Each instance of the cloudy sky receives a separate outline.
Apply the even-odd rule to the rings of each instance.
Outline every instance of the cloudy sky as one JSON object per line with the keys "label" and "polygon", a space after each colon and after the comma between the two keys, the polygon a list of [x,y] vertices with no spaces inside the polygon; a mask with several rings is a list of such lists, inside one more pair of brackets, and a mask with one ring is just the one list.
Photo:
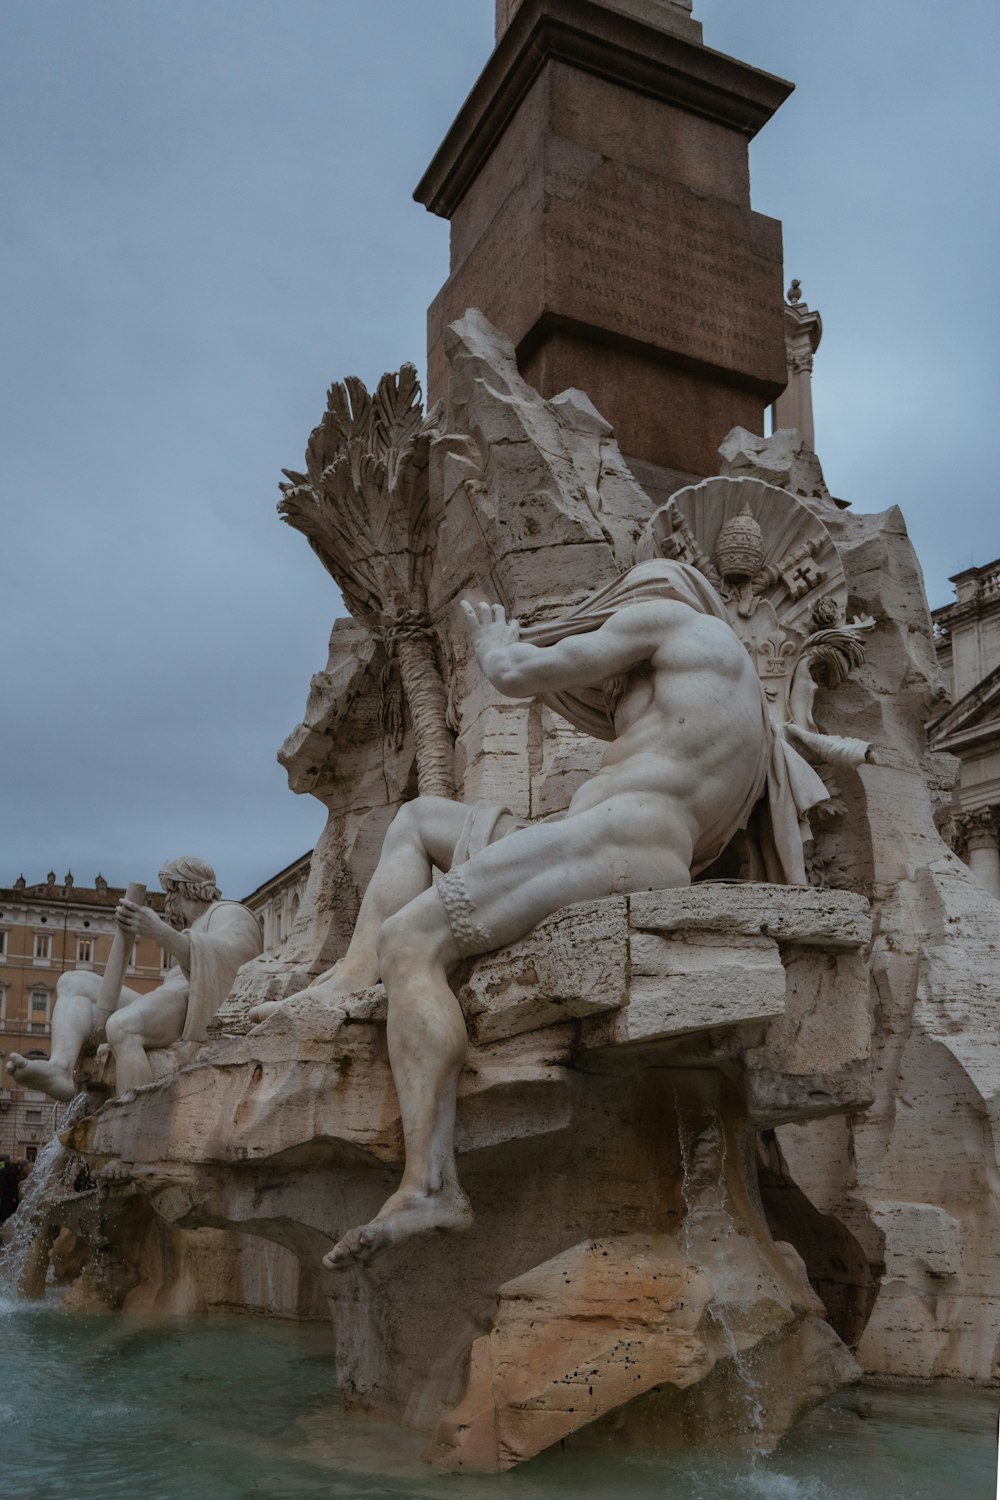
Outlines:
{"label": "cloudy sky", "polygon": [[[408,358],[423,363],[425,307],[447,274],[447,227],[412,202],[411,192],[492,47],[493,0],[5,0],[0,9],[2,425],[0,885],[72,869],[77,881],[153,879],[163,857],[194,851],[215,861],[226,894],[241,896],[312,845],[323,823],[319,803],[290,794],[274,752],[299,717],[340,600],[303,539],[274,517],[280,467],[297,465],[330,381],[355,372],[370,382]],[[1000,554],[991,466],[997,419],[998,113],[995,78],[1000,12],[994,0],[695,0],[708,44],[796,81],[799,88],[751,150],[755,207],[784,221],[787,265],[825,321],[814,386],[819,448],[831,489],[865,511],[902,504],[924,564],[931,604],[947,602],[949,573]]]}

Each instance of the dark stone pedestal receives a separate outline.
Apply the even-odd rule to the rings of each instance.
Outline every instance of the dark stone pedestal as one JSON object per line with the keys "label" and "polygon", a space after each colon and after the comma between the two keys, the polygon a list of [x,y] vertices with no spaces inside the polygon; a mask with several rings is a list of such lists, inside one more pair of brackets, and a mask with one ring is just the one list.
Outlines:
{"label": "dark stone pedestal", "polygon": [[516,343],[521,371],[546,397],[572,385],[585,389],[612,425],[626,455],[694,474],[715,472],[717,446],[735,424],[762,432],[764,409],[786,385],[781,225],[750,210],[748,143],[788,95],[792,85],[708,49],[686,35],[661,29],[588,0],[524,0],[415,193],[420,202],[452,222],[452,273],[429,311],[429,396],[444,395],[447,376],[442,331],[469,306],[477,306]]}

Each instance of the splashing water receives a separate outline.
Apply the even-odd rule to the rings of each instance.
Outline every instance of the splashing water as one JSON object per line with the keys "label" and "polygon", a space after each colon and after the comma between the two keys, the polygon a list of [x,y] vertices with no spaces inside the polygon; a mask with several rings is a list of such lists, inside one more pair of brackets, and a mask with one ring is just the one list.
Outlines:
{"label": "splashing water", "polygon": [[52,1137],[40,1151],[18,1208],[7,1222],[5,1243],[0,1250],[0,1292],[19,1294],[25,1281],[42,1221],[48,1192],[67,1153],[59,1135],[87,1113],[88,1094],[82,1091],[66,1107]]}
{"label": "splashing water", "polygon": [[[699,1264],[699,1252],[695,1244],[696,1232],[713,1241],[723,1241],[733,1235],[735,1227],[726,1199],[726,1176],[727,1158],[725,1133],[720,1115],[712,1109],[706,1126],[692,1138],[675,1094],[675,1102],[682,1171],[682,1194],[686,1210],[682,1227],[682,1240],[685,1252],[695,1264]],[[760,1385],[744,1352],[740,1348],[724,1302],[715,1296],[707,1309],[708,1315],[720,1330],[729,1356],[737,1373],[746,1408],[748,1429],[752,1433],[755,1454],[764,1431],[765,1410]]]}

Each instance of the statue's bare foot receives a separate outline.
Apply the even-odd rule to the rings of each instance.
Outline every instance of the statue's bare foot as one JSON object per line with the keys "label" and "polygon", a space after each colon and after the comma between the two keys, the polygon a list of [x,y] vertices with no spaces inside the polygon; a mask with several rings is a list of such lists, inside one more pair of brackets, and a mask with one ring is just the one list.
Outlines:
{"label": "statue's bare foot", "polygon": [[341,1270],[356,1265],[366,1265],[389,1248],[412,1237],[433,1232],[460,1231],[470,1228],[475,1218],[469,1200],[459,1187],[454,1186],[432,1194],[418,1194],[400,1191],[390,1197],[374,1220],[345,1234],[324,1258],[322,1264],[326,1270]]}
{"label": "statue's bare foot", "polygon": [[267,1001],[255,1006],[249,1011],[248,1018],[252,1024],[260,1024],[279,1012],[283,1002],[277,1001]]}
{"label": "statue's bare foot", "polygon": [[356,994],[376,981],[367,976],[353,976],[345,969],[343,961],[339,961],[333,968],[323,974],[308,987],[287,997],[281,1001],[265,1001],[249,1010],[248,1020],[254,1025],[259,1025],[281,1011],[287,1001],[314,1000],[326,1005],[331,1005],[344,997]]}
{"label": "statue's bare foot", "polygon": [[379,982],[377,973],[368,971],[363,964],[360,969],[356,963],[351,969],[346,960],[340,960],[329,970],[320,975],[308,988],[288,999],[299,999],[307,996],[323,1004],[334,1005],[346,997],[353,996]]}
{"label": "statue's bare foot", "polygon": [[110,1184],[121,1184],[133,1181],[133,1168],[120,1159],[113,1159],[105,1164],[99,1171],[98,1176],[102,1182]]}
{"label": "statue's bare foot", "polygon": [[68,1102],[77,1096],[78,1090],[71,1072],[49,1061],[37,1059],[29,1059],[15,1052],[10,1054],[7,1064],[7,1071],[19,1086],[43,1091],[57,1101]]}

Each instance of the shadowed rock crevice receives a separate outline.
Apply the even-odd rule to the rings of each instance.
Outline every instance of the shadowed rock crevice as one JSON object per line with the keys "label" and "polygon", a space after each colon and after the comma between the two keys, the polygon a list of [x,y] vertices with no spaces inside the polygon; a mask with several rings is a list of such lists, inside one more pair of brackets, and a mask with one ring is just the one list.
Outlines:
{"label": "shadowed rock crevice", "polygon": [[792,1179],[773,1130],[760,1136],[758,1174],[761,1198],[767,1221],[775,1240],[790,1243],[804,1263],[811,1284],[824,1304],[832,1328],[849,1348],[856,1351],[877,1297],[885,1265],[871,1265],[858,1240],[835,1215],[820,1213]]}

